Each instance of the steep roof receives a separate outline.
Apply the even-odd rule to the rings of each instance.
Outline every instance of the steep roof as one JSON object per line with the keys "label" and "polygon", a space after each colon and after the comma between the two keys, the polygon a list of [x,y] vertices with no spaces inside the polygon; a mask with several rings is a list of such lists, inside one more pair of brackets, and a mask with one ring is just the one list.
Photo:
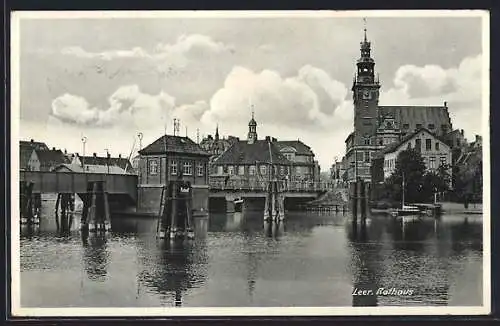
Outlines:
{"label": "steep roof", "polygon": [[281,150],[287,147],[293,147],[296,151],[297,154],[304,155],[309,155],[313,156],[314,154],[309,146],[308,146],[299,140],[293,141],[281,141],[273,142],[273,144],[277,146],[279,150]]}
{"label": "steep roof", "polygon": [[419,123],[423,127],[429,127],[429,123],[435,125],[435,130],[438,134],[442,134],[441,129],[442,124],[447,126],[447,132],[451,131],[452,125],[447,106],[379,106],[379,115],[384,116],[388,114],[393,115],[396,123],[404,130],[403,125],[408,124],[410,130],[414,130]]}
{"label": "steep roof", "polygon": [[202,149],[202,148],[188,137],[175,136],[169,135],[164,135],[159,138],[139,152],[141,155],[154,154],[174,153],[199,155],[206,156],[210,156],[211,154]]}
{"label": "steep roof", "polygon": [[409,134],[404,137],[398,142],[391,144],[384,148],[381,152],[385,154],[393,152],[403,145],[406,142],[414,137],[414,136],[423,131],[428,133],[428,134],[444,143],[447,147],[448,146],[445,141],[434,133],[425,128],[421,128],[421,129],[415,131]]}
{"label": "steep roof", "polygon": [[258,140],[251,144],[246,141],[237,141],[233,143],[231,147],[215,160],[215,164],[245,164],[270,163],[288,165],[293,164],[281,154],[278,147],[273,142],[265,140]]}
{"label": "steep roof", "polygon": [[49,150],[48,146],[43,142],[37,142],[33,140],[29,141],[20,141],[20,148],[24,148],[42,150]]}
{"label": "steep roof", "polygon": [[65,163],[69,162],[64,154],[61,150],[35,150],[35,151],[37,155],[38,159],[42,165],[55,166],[59,164]]}

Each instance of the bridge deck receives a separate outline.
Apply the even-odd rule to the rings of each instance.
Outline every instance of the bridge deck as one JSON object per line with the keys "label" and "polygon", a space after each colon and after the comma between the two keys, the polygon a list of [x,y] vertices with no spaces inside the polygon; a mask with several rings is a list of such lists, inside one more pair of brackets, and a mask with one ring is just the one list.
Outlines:
{"label": "bridge deck", "polygon": [[34,183],[33,193],[85,193],[87,190],[87,183],[95,181],[104,181],[106,191],[110,194],[127,194],[135,203],[137,200],[137,176],[133,175],[115,174],[86,173],[72,172],[56,172],[34,171],[20,171],[20,181],[30,181]]}

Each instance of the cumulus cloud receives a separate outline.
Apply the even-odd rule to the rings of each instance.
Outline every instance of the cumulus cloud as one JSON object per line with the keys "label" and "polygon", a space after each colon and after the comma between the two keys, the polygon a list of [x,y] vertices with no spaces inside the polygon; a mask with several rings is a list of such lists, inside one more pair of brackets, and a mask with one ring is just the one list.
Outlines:
{"label": "cumulus cloud", "polygon": [[460,107],[465,103],[469,104],[480,100],[482,83],[481,79],[482,59],[481,54],[474,57],[467,57],[456,67],[445,69],[436,65],[428,65],[421,67],[410,65],[406,65],[402,66],[396,71],[394,79],[394,87],[382,92],[380,101],[384,102],[398,104],[442,104],[443,100]]}
{"label": "cumulus cloud", "polygon": [[158,119],[166,119],[175,104],[175,99],[168,94],[162,91],[158,94],[154,95],[142,93],[137,85],[131,85],[118,88],[108,99],[109,106],[104,109],[99,109],[95,107],[91,107],[87,101],[81,97],[69,94],[65,94],[53,100],[51,116],[63,122],[71,124],[93,127],[107,127],[119,125],[124,126],[135,126],[146,128],[153,126],[157,124]]}
{"label": "cumulus cloud", "polygon": [[241,116],[249,116],[252,105],[257,119],[266,124],[305,128],[310,127],[327,127],[334,116],[337,109],[346,105],[347,88],[340,82],[333,79],[323,70],[308,65],[299,69],[297,76],[283,78],[278,72],[270,70],[264,70],[258,73],[240,66],[235,66],[225,79],[224,87],[218,90],[213,96],[210,102],[210,110],[203,114],[202,121],[208,123],[213,124],[218,121],[233,122],[241,122]]}

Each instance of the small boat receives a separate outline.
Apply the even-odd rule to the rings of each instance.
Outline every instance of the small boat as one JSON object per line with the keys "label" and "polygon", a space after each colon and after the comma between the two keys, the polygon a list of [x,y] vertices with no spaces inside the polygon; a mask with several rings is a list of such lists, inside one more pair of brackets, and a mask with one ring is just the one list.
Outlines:
{"label": "small boat", "polygon": [[405,205],[405,177],[403,172],[402,187],[402,208],[393,210],[389,213],[394,217],[403,216],[416,216],[420,215],[424,212],[420,207],[412,205]]}
{"label": "small boat", "polygon": [[235,210],[235,212],[242,212],[243,203],[243,199],[242,198],[238,198],[234,200]]}

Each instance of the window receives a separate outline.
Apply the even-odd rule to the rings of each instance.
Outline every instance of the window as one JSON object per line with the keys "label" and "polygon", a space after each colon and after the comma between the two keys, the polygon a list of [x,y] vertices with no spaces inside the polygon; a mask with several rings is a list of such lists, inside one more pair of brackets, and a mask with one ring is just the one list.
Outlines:
{"label": "window", "polygon": [[417,130],[422,128],[422,124],[416,124],[416,128]]}
{"label": "window", "polygon": [[411,149],[411,142],[408,142],[407,149]]}
{"label": "window", "polygon": [[440,148],[440,144],[441,143],[437,142],[435,144],[435,149],[437,152]]}
{"label": "window", "polygon": [[297,166],[296,169],[296,174],[301,174],[301,167]]}
{"label": "window", "polygon": [[255,165],[250,165],[249,168],[249,175],[255,175],[256,169]]}
{"label": "window", "polygon": [[370,161],[370,153],[369,151],[365,151],[364,154],[364,161],[367,163],[371,162]]}
{"label": "window", "polygon": [[223,166],[218,166],[217,169],[217,174],[222,175],[223,173]]}
{"label": "window", "polygon": [[199,163],[197,166],[197,175],[199,176],[203,176],[204,174],[204,167],[203,163]]}
{"label": "window", "polygon": [[426,151],[430,151],[432,148],[432,146],[431,139],[426,139]]}
{"label": "window", "polygon": [[421,139],[416,139],[415,142],[415,148],[417,151],[421,151]]}
{"label": "window", "polygon": [[364,145],[370,145],[370,138],[364,138]]}
{"label": "window", "polygon": [[233,175],[234,173],[234,166],[230,165],[229,167],[228,165],[228,173],[229,175]]}
{"label": "window", "polygon": [[403,129],[409,129],[409,124],[403,124]]}
{"label": "window", "polygon": [[260,165],[260,174],[262,175],[266,175],[267,173],[267,169],[266,165]]}
{"label": "window", "polygon": [[173,175],[177,175],[177,162],[174,160],[172,160],[171,163],[171,174]]}
{"label": "window", "polygon": [[433,124],[428,124],[428,129],[429,129],[431,130],[435,128],[435,125]]}
{"label": "window", "polygon": [[239,167],[238,165],[238,175],[244,175],[245,173],[245,167],[244,165],[240,165]]}
{"label": "window", "polygon": [[432,155],[429,159],[429,167],[430,169],[434,169],[436,168],[435,164],[436,158],[433,156]]}
{"label": "window", "polygon": [[192,163],[190,162],[183,162],[183,174],[186,175],[192,175]]}
{"label": "window", "polygon": [[158,173],[158,162],[155,158],[154,160],[149,161],[149,174],[152,175],[157,175]]}
{"label": "window", "polygon": [[447,160],[445,156],[441,156],[440,159],[440,165],[443,166],[447,164]]}
{"label": "window", "polygon": [[280,166],[280,175],[284,175],[285,169],[284,171],[284,166]]}

